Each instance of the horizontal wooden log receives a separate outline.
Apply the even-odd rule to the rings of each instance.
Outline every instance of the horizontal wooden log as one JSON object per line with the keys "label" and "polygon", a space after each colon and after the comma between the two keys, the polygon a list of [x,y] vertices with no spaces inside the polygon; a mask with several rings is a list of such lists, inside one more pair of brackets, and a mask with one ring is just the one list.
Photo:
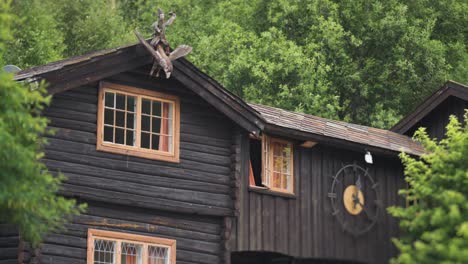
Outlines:
{"label": "horizontal wooden log", "polygon": [[122,195],[133,194],[146,197],[150,201],[154,198],[159,198],[202,205],[230,208],[231,204],[231,199],[227,194],[212,193],[208,193],[200,191],[185,190],[168,187],[164,187],[146,184],[133,183],[133,182],[121,180],[116,180],[115,178],[105,177],[95,177],[69,173],[66,173],[67,178],[66,183],[72,185],[76,185],[92,187],[102,190],[108,190],[118,192]]}
{"label": "horizontal wooden log", "polygon": [[4,236],[0,235],[0,248],[17,247],[19,243],[19,237],[18,235],[14,236]]}
{"label": "horizontal wooden log", "polygon": [[[127,210],[122,211],[122,207],[118,206],[102,205],[97,206],[91,203],[87,209],[87,214],[103,217],[108,217],[125,220],[136,220],[142,223],[157,225],[161,225],[174,228],[177,230],[186,230],[206,233],[213,235],[218,235],[221,233],[220,220],[221,219],[208,216],[194,216],[158,211],[140,210],[133,208],[130,215]],[[75,227],[75,229],[79,229],[79,227]]]}
{"label": "horizontal wooden log", "polygon": [[68,99],[62,98],[53,98],[53,99],[49,107],[52,108],[57,108],[71,110],[87,113],[94,114],[98,113],[97,112],[97,106],[95,103],[91,103],[79,102],[72,99],[66,98]]}
{"label": "horizontal wooden log", "polygon": [[0,259],[6,260],[7,259],[16,259],[18,255],[18,248],[16,247],[6,247],[4,248],[0,248]]}
{"label": "horizontal wooden log", "polygon": [[72,181],[74,175],[80,175],[75,179],[79,181],[79,176],[92,176],[110,180],[115,180],[142,184],[150,186],[158,186],[172,188],[176,185],[179,190],[189,190],[223,194],[229,193],[230,186],[221,184],[217,184],[202,182],[192,179],[182,179],[171,177],[167,177],[159,176],[157,173],[149,174],[131,173],[124,171],[111,170],[107,169],[60,161],[44,159],[45,163],[51,171],[58,171],[64,173],[68,180]]}
{"label": "horizontal wooden log", "polygon": [[67,91],[63,93],[58,93],[53,96],[53,100],[61,99],[68,100],[72,100],[75,102],[80,102],[93,104],[97,104],[98,96],[96,92],[88,93],[77,92],[73,89],[74,90]]}
{"label": "horizontal wooden log", "polygon": [[[119,155],[100,152],[97,155],[96,152],[82,152],[79,154],[61,151],[57,148],[51,148],[49,144],[46,150],[46,159],[48,159],[80,164],[115,170],[124,170],[132,173],[153,174],[161,176],[195,180],[205,182],[223,184],[230,184],[230,179],[228,174],[214,173],[218,167],[220,170],[224,170],[223,167],[209,165],[187,161],[182,162],[177,166],[172,167],[163,163],[142,162],[140,159],[136,162],[129,158],[126,162],[125,158],[121,160]],[[120,160],[124,162],[115,162]],[[200,165],[198,166],[191,166],[193,165]],[[186,164],[190,166],[185,166]]]}
{"label": "horizontal wooden log", "polygon": [[47,108],[43,113],[43,115],[51,119],[57,118],[68,119],[77,121],[88,122],[94,124],[96,124],[97,119],[97,115],[94,113],[85,113],[81,111],[57,108],[51,107],[52,108]]}
{"label": "horizontal wooden log", "polygon": [[52,127],[57,127],[66,129],[70,129],[80,131],[92,133],[96,133],[96,125],[97,124],[88,122],[72,120],[64,118],[59,118],[55,117],[51,119],[49,125]]}
{"label": "horizontal wooden log", "polygon": [[81,198],[87,200],[102,202],[112,201],[113,203],[144,208],[155,209],[192,214],[220,216],[227,216],[232,214],[231,209],[204,205],[199,205],[191,203],[170,200],[158,198],[154,198],[149,201],[145,196],[130,194],[125,194],[117,192],[82,186],[72,185],[63,182],[60,194],[62,195]]}

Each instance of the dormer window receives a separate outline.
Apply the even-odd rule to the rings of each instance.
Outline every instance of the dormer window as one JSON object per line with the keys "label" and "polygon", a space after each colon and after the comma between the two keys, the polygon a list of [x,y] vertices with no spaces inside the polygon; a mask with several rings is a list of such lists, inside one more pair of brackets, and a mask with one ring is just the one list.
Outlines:
{"label": "dormer window", "polygon": [[179,158],[179,110],[180,106],[178,97],[138,88],[108,83],[102,83],[99,91],[98,116],[97,150],[106,151],[152,159],[174,162],[178,162]]}

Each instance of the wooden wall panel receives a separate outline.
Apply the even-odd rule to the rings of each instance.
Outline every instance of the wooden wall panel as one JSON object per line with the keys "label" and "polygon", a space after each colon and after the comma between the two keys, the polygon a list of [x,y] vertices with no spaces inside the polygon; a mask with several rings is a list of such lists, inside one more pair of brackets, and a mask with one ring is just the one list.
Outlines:
{"label": "wooden wall panel", "polygon": [[106,81],[148,89],[179,96],[181,100],[180,163],[172,163],[110,153],[96,151],[96,117],[98,94],[97,84],[81,87],[54,95],[51,105],[45,110],[44,115],[50,118],[50,128],[55,130],[55,134],[48,137],[48,144],[45,150],[46,156],[44,160],[51,171],[63,173],[68,178],[65,182],[62,194],[77,197],[81,199],[105,202],[110,201],[124,205],[134,205],[146,208],[209,215],[225,216],[233,215],[233,209],[231,169],[231,154],[233,123],[200,98],[176,82],[164,80],[158,81],[137,74],[123,73],[110,78]]}
{"label": "wooden wall panel", "polygon": [[420,127],[425,127],[428,134],[431,138],[436,138],[440,140],[445,137],[446,130],[446,126],[448,123],[450,115],[454,115],[460,120],[458,121],[463,121],[463,117],[466,109],[468,109],[468,101],[461,99],[456,97],[450,96],[443,102],[428,114],[409,130],[405,134],[409,136],[413,136],[414,132]]}
{"label": "wooden wall panel", "polygon": [[[247,248],[233,248],[233,251],[267,251],[285,254],[289,256],[332,259],[351,260],[367,263],[386,263],[390,257],[395,255],[396,251],[390,240],[394,236],[398,235],[398,222],[390,216],[384,208],[403,201],[397,194],[398,189],[404,187],[402,167],[397,157],[379,156],[374,155],[374,165],[367,165],[363,162],[364,154],[325,145],[318,145],[310,149],[297,147],[295,151],[295,177],[297,185],[296,196],[291,198],[270,194],[261,193],[248,189],[248,173],[239,179],[239,186],[244,186],[239,190],[248,202],[246,206],[240,208],[239,217],[243,222],[237,222],[237,235],[246,234],[249,239]],[[331,212],[330,200],[327,195],[331,186],[332,178],[343,165],[355,163],[363,167],[368,168],[374,179],[379,182],[381,199],[383,203],[377,223],[370,232],[358,237],[354,237],[343,231],[341,227]],[[242,150],[243,156],[250,151]]]}
{"label": "wooden wall panel", "polygon": [[206,263],[215,264],[222,263],[222,218],[183,215],[151,210],[145,210],[94,202],[89,204],[86,213],[76,217],[67,225],[65,230],[55,234],[48,235],[40,248],[38,259],[42,264],[55,263],[77,263],[86,264],[87,239],[87,230],[91,228],[173,239],[177,240],[177,263]]}

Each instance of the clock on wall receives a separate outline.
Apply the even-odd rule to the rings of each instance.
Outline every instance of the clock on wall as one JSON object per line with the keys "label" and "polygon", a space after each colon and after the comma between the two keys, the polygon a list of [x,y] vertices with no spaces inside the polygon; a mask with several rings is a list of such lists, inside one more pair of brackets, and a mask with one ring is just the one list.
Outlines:
{"label": "clock on wall", "polygon": [[332,214],[334,216],[345,231],[355,236],[361,235],[369,231],[376,224],[381,204],[379,199],[378,186],[377,182],[373,179],[368,170],[361,167],[356,164],[350,164],[344,166],[332,177],[333,179],[330,191],[328,194],[331,202]]}

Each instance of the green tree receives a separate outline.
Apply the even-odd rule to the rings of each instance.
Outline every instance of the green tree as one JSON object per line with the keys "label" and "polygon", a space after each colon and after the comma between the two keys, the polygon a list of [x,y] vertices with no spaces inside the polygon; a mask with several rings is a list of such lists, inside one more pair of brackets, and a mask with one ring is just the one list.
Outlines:
{"label": "green tree", "polygon": [[[149,38],[158,6],[165,11],[175,11],[179,19],[168,29],[167,36],[173,47],[183,43],[194,47],[188,58],[230,90],[246,100],[341,120],[385,128],[389,127],[410,111],[415,104],[436,89],[448,79],[468,83],[468,59],[467,44],[468,18],[465,14],[468,7],[466,0],[421,0],[407,1],[399,0],[349,1],[327,0],[220,0],[216,1],[196,0],[85,0],[77,1],[55,0],[26,0],[13,2],[19,6],[23,3],[28,8],[18,8],[26,17],[24,26],[15,30],[15,40],[9,49],[16,51],[8,60],[24,67],[63,57],[68,57],[99,49],[113,47],[135,41],[132,31],[136,27]],[[30,41],[38,33],[37,41]],[[35,49],[43,52],[34,55]]]}
{"label": "green tree", "polygon": [[463,127],[458,120],[452,116],[448,125],[446,137],[439,143],[430,139],[423,128],[415,132],[415,138],[423,144],[428,152],[419,159],[412,158],[404,153],[400,155],[405,167],[405,178],[411,188],[399,192],[409,201],[414,201],[409,207],[393,207],[389,209],[391,214],[400,219],[400,224],[403,234],[402,238],[393,240],[400,251],[399,255],[392,263],[410,264],[415,263],[461,263],[465,263],[468,258],[468,127],[468,111],[465,117],[465,123]]}
{"label": "green tree", "polygon": [[[44,97],[45,91],[44,86],[34,89],[26,85],[21,85],[13,80],[13,75],[0,71],[0,222],[10,223],[19,226],[23,238],[35,245],[40,242],[42,237],[47,233],[58,229],[66,222],[67,218],[80,212],[85,207],[76,205],[75,201],[57,195],[63,176],[59,175],[55,177],[48,171],[46,166],[40,161],[43,156],[42,148],[46,140],[40,136],[46,133],[47,119],[40,115],[42,108],[49,103],[50,97]],[[0,0],[0,55],[5,52],[5,41],[12,41],[9,29],[13,26],[14,18],[10,13],[10,1]]]}

